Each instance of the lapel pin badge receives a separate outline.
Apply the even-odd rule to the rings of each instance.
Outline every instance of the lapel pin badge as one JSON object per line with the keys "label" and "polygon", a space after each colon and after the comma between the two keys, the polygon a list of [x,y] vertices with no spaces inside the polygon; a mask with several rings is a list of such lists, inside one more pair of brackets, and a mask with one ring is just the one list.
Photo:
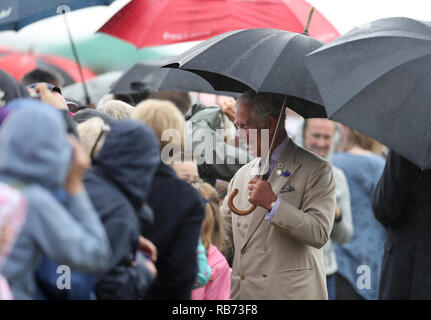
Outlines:
{"label": "lapel pin badge", "polygon": [[276,171],[277,176],[281,176],[288,177],[292,174],[291,173],[289,170],[284,171],[281,169],[277,169],[277,173]]}
{"label": "lapel pin badge", "polygon": [[288,170],[284,171],[283,172],[282,170],[281,175],[285,177],[289,177],[291,174],[292,173]]}

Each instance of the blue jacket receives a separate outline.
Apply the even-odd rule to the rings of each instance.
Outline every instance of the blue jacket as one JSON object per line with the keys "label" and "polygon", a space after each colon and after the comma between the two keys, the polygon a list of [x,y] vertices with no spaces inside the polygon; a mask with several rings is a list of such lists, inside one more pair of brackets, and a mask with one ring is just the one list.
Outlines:
{"label": "blue jacket", "polygon": [[338,272],[349,282],[356,292],[364,298],[370,300],[374,300],[378,298],[379,277],[383,252],[383,245],[386,238],[386,229],[375,219],[371,203],[371,195],[383,170],[385,162],[383,158],[377,155],[364,156],[342,152],[334,155],[332,159],[334,165],[343,170],[347,180],[350,193],[352,219],[353,217],[354,233],[351,240],[341,245],[335,245],[335,249],[338,266]]}
{"label": "blue jacket", "polygon": [[44,254],[58,263],[66,265],[74,270],[88,272],[100,272],[106,270],[111,257],[109,242],[102,224],[88,197],[86,192],[66,197],[63,205],[53,197],[52,193],[61,188],[66,178],[71,160],[72,150],[69,144],[64,120],[59,112],[52,107],[33,99],[20,99],[12,102],[7,106],[14,110],[0,127],[0,181],[21,186],[21,190],[28,203],[27,219],[13,249],[2,270],[2,274],[7,278],[16,299],[34,299],[36,290],[35,272]]}
{"label": "blue jacket", "polygon": [[158,166],[151,188],[148,203],[154,212],[154,226],[144,226],[142,234],[151,240],[156,246],[158,250],[158,259],[156,265],[158,272],[156,279],[149,292],[147,298],[160,300],[171,299],[184,300],[191,299],[191,292],[198,272],[197,249],[202,223],[205,213],[203,200],[199,192],[187,182],[177,177],[173,169],[162,163]]}
{"label": "blue jacket", "polygon": [[[154,133],[142,123],[135,120],[120,120],[112,124],[103,146],[94,161],[93,166],[87,173],[84,180],[90,197],[95,208],[98,212],[108,235],[113,253],[109,270],[98,279],[95,286],[97,299],[140,299],[144,297],[153,277],[152,273],[147,268],[144,260],[140,255],[136,255],[139,246],[140,224],[139,215],[148,196],[153,177],[160,160],[160,148]],[[137,266],[131,265],[137,259]]]}

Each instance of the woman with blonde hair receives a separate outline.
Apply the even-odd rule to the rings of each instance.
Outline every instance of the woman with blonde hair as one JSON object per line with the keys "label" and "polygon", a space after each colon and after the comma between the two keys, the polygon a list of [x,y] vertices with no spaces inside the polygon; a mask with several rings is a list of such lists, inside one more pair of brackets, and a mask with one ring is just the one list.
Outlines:
{"label": "woman with blonde hair", "polygon": [[166,163],[170,162],[167,157],[172,156],[171,150],[168,145],[173,147],[173,151],[177,153],[176,155],[180,156],[184,148],[184,119],[182,114],[176,106],[171,102],[166,100],[148,99],[138,104],[132,113],[130,118],[139,120],[143,122],[147,125],[152,128],[159,140],[162,152],[162,160]]}
{"label": "woman with blonde hair", "polygon": [[347,180],[349,188],[354,231],[352,239],[342,245],[335,245],[338,268],[336,275],[336,300],[353,299],[377,299],[378,295],[379,278],[381,263],[383,255],[383,246],[386,236],[386,232],[383,226],[378,222],[374,216],[371,204],[371,195],[382,173],[385,163],[377,142],[353,129],[343,126],[342,130],[343,152],[335,153],[331,161],[335,166],[343,170]]}
{"label": "woman with blonde hair", "polygon": [[200,192],[205,202],[205,209],[206,213],[201,230],[201,239],[206,251],[208,263],[211,269],[210,280],[206,286],[193,290],[192,295],[193,300],[230,300],[231,278],[230,269],[227,260],[221,252],[225,249],[222,224],[219,207],[221,203],[216,190],[210,185],[204,182],[198,182],[193,184]]}
{"label": "woman with blonde hair", "polygon": [[[154,213],[154,226],[143,226],[142,234],[154,243],[158,250],[158,258],[156,264],[158,274],[154,284],[151,288],[147,299],[162,300],[166,299],[187,300],[191,299],[191,294],[198,271],[197,250],[201,226],[205,215],[204,202],[198,191],[184,180],[180,179],[172,168],[162,161],[159,165],[153,180],[148,202]],[[170,101],[147,99],[137,105],[130,118],[139,120],[153,129],[160,143],[162,160],[167,160],[163,157],[170,156],[171,145],[181,158],[181,150],[184,143],[184,120],[180,111]]]}
{"label": "woman with blonde hair", "polygon": [[77,130],[81,140],[81,142],[85,150],[92,160],[96,157],[102,146],[105,140],[106,136],[110,129],[110,126],[106,124],[101,118],[97,117],[93,117],[77,125]]}

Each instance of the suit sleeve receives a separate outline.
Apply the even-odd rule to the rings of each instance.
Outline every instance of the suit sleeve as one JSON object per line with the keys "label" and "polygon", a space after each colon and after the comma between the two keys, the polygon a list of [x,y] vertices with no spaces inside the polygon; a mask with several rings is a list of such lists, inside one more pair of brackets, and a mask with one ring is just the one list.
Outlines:
{"label": "suit sleeve", "polygon": [[402,219],[405,212],[404,207],[406,201],[417,178],[420,169],[409,161],[393,151],[390,151],[381,177],[372,194],[371,200],[375,218],[386,227],[394,226],[399,223]]}
{"label": "suit sleeve", "polygon": [[220,208],[220,213],[222,218],[223,232],[225,236],[225,240],[226,248],[230,248],[234,246],[233,238],[232,225],[232,213],[228,205],[228,200],[231,193],[233,184],[236,177],[236,174],[231,180],[229,184],[227,189],[227,193]]}
{"label": "suit sleeve", "polygon": [[290,235],[298,241],[316,248],[321,248],[328,240],[334,223],[336,195],[335,194],[335,184],[331,165],[325,161],[315,166],[309,176],[304,193],[302,206],[299,210],[285,199],[281,199],[280,206],[275,215],[271,223],[277,226]]}

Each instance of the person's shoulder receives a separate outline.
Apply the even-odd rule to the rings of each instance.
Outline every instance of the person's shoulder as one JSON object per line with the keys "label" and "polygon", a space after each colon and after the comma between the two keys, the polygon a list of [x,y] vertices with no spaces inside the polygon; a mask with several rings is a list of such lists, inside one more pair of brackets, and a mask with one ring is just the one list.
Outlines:
{"label": "person's shoulder", "polygon": [[217,267],[219,269],[225,268],[229,268],[229,265],[226,258],[225,257],[222,253],[215,245],[211,244],[209,250],[208,257],[208,261],[212,269],[213,268]]}
{"label": "person's shoulder", "polygon": [[386,161],[381,155],[376,154],[372,154],[371,156],[370,154],[369,161],[370,167],[373,169],[369,171],[376,173],[374,175],[380,177],[381,174],[384,169]]}
{"label": "person's shoulder", "polygon": [[90,194],[111,193],[115,193],[119,190],[117,186],[109,179],[107,177],[95,172],[90,169],[85,175],[84,178],[84,183],[88,193]]}
{"label": "person's shoulder", "polygon": [[50,191],[36,184],[32,184],[27,186],[21,190],[27,202],[27,219],[26,225],[31,225],[31,232],[36,231],[33,228],[35,225],[40,226],[40,221],[56,221],[62,218],[55,214],[59,211],[63,210],[62,204],[54,197]]}
{"label": "person's shoulder", "polygon": [[370,161],[378,166],[380,166],[384,165],[386,161],[384,157],[378,154],[371,154],[369,157],[369,161]]}
{"label": "person's shoulder", "polygon": [[340,169],[345,173],[345,171],[351,168],[353,163],[355,163],[354,167],[361,164],[355,164],[362,161],[360,159],[364,157],[358,157],[356,156],[343,151],[341,151],[333,154],[331,158],[331,163],[335,166]]}
{"label": "person's shoulder", "polygon": [[165,176],[163,180],[163,186],[167,188],[167,190],[171,190],[175,193],[167,196],[174,198],[180,198],[187,202],[191,203],[202,202],[202,198],[198,190],[191,185],[190,183],[185,180],[178,177],[172,168],[172,175]]}
{"label": "person's shoulder", "polygon": [[21,190],[27,201],[29,210],[34,210],[40,208],[42,208],[47,205],[55,203],[55,199],[51,192],[40,186],[36,184],[30,184]]}
{"label": "person's shoulder", "polygon": [[292,141],[296,151],[296,156],[297,160],[295,161],[299,161],[302,165],[313,167],[326,167],[330,168],[331,164],[325,159],[314,153],[298,145]]}
{"label": "person's shoulder", "polygon": [[333,164],[331,164],[335,180],[336,179],[346,179],[345,176],[345,175],[342,169]]}

